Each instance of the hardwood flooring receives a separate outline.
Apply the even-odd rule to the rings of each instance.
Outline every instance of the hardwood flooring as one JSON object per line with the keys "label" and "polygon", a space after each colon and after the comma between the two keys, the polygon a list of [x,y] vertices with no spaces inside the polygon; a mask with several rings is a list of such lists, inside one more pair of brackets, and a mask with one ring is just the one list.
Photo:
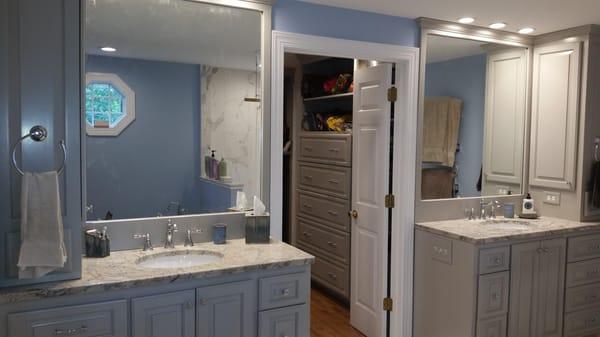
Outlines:
{"label": "hardwood flooring", "polygon": [[352,327],[349,322],[350,318],[349,309],[335,300],[329,297],[321,291],[313,288],[311,291],[311,337],[365,337],[360,332]]}

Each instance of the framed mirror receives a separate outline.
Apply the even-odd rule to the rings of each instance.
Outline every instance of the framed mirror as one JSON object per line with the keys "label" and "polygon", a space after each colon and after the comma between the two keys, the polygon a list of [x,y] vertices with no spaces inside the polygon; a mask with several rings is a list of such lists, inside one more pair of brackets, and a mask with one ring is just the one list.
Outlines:
{"label": "framed mirror", "polygon": [[524,186],[526,167],[525,153],[528,116],[529,48],[525,45],[499,36],[494,39],[480,30],[470,36],[464,27],[461,34],[451,33],[452,28],[445,30],[427,29],[423,30],[420,125],[420,181],[418,185],[420,200],[431,200],[496,196],[522,194]]}
{"label": "framed mirror", "polygon": [[241,1],[137,0],[86,0],[85,45],[85,100],[87,220],[100,220],[143,218],[238,211],[238,194],[243,192],[249,202],[255,195],[268,202],[268,175],[267,130],[269,111],[263,102],[269,102],[264,64],[269,63],[270,6]]}

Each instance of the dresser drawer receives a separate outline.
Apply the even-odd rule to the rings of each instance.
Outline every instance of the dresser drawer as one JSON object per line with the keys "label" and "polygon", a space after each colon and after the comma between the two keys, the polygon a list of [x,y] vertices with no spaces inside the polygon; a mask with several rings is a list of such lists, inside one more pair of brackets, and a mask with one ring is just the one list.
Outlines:
{"label": "dresser drawer", "polygon": [[593,259],[595,260],[590,260],[571,263],[567,264],[567,270],[566,283],[567,287],[577,286],[592,283],[600,281],[600,259]]}
{"label": "dresser drawer", "polygon": [[29,337],[73,336],[82,337],[128,337],[128,309],[126,300],[108,302],[58,308],[12,314],[8,315],[8,336]]}
{"label": "dresser drawer", "polygon": [[347,166],[351,166],[351,155],[352,147],[350,134],[326,134],[322,135],[301,135],[299,142],[299,160],[317,162],[328,164],[335,164]]}
{"label": "dresser drawer", "polygon": [[325,221],[329,223],[334,227],[340,230],[349,232],[350,228],[350,219],[348,213],[350,208],[350,204],[348,200],[333,198],[329,196],[324,196],[317,194],[308,192],[298,191],[297,207],[299,215],[321,221]]}
{"label": "dresser drawer", "polygon": [[508,311],[508,295],[510,278],[509,276],[509,272],[503,272],[491,274],[483,275],[479,277],[478,296],[478,318],[486,318],[506,314]]}
{"label": "dresser drawer", "polygon": [[476,337],[506,337],[507,333],[507,318],[506,314],[501,316],[489,319],[481,320],[477,323],[477,332]]}
{"label": "dresser drawer", "polygon": [[259,331],[258,335],[261,337],[308,337],[309,333],[308,306],[305,304],[289,307],[264,311],[259,313]]}
{"label": "dresser drawer", "polygon": [[600,283],[593,284],[572,288],[567,289],[566,293],[565,302],[565,311],[568,312],[585,309],[593,306],[600,305]]}
{"label": "dresser drawer", "polygon": [[510,258],[510,249],[507,245],[506,247],[501,247],[485,249],[480,250],[479,255],[479,274],[485,274],[504,271],[509,270]]}
{"label": "dresser drawer", "polygon": [[564,331],[566,337],[583,336],[593,335],[596,333],[600,332],[600,308],[596,307],[598,308],[575,312],[565,315],[565,327]]}
{"label": "dresser drawer", "polygon": [[332,255],[335,258],[339,259],[341,263],[349,264],[350,246],[350,236],[348,233],[338,232],[332,229],[327,230],[315,223],[301,218],[297,218],[298,241],[299,240],[301,244],[312,246]]}
{"label": "dresser drawer", "polygon": [[600,258],[600,234],[596,235],[589,235],[574,237],[569,238],[568,243],[568,262],[572,262],[596,258]]}
{"label": "dresser drawer", "polygon": [[349,200],[351,191],[350,187],[351,175],[351,168],[328,166],[316,164],[300,163],[299,166],[299,186],[303,189],[344,199]]}
{"label": "dresser drawer", "polygon": [[263,310],[293,305],[306,303],[309,295],[308,290],[310,287],[310,283],[307,274],[301,273],[294,274],[291,274],[259,279],[259,309]]}
{"label": "dresser drawer", "polygon": [[349,297],[349,270],[348,266],[343,266],[332,262],[326,257],[311,248],[300,243],[298,246],[301,249],[306,251],[315,256],[315,261],[312,267],[312,277],[322,285],[327,287],[331,290],[345,297]]}

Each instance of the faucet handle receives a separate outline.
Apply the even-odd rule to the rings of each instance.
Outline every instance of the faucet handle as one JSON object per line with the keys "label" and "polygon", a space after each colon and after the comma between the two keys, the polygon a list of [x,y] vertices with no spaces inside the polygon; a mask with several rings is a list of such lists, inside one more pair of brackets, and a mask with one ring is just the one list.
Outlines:
{"label": "faucet handle", "polygon": [[171,219],[168,219],[167,229],[173,231],[173,232],[177,232],[179,230],[175,229],[177,228],[177,224],[174,223],[173,224]]}
{"label": "faucet handle", "polygon": [[149,233],[145,233],[147,234],[134,234],[133,237],[135,239],[145,239],[144,244],[143,251],[152,250],[154,249],[151,242],[151,237]]}
{"label": "faucet handle", "polygon": [[184,245],[185,247],[190,246],[194,246],[194,243],[192,239],[192,234],[199,234],[205,232],[203,231],[205,230],[197,228],[199,229],[187,229],[185,238]]}

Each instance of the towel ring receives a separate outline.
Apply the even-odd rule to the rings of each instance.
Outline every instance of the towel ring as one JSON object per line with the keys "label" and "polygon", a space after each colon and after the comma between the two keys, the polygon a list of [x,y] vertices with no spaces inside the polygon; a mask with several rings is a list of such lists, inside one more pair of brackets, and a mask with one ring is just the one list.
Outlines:
{"label": "towel ring", "polygon": [[[30,138],[36,142],[44,141],[47,137],[48,133],[46,128],[44,126],[36,125],[31,128],[28,134],[24,135],[13,145],[12,150],[12,163],[17,172],[21,175],[24,175],[24,171],[18,166],[16,158],[16,149],[18,145],[22,143],[23,140]],[[62,149],[63,155],[63,160],[62,164],[56,172],[60,175],[64,169],[66,160],[66,148],[64,140],[61,140],[59,143],[60,148]]]}

